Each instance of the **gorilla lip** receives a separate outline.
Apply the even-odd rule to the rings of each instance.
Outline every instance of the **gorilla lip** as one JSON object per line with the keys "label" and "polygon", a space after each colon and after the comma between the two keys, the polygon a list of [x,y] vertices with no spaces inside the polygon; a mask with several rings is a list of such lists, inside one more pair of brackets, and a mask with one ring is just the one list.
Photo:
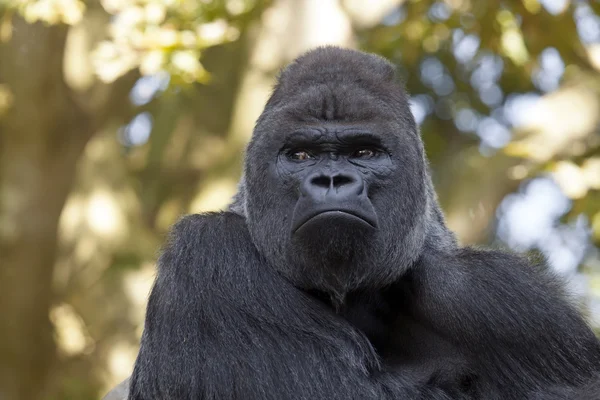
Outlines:
{"label": "gorilla lip", "polygon": [[310,214],[300,220],[295,225],[292,230],[292,233],[295,233],[308,223],[318,217],[325,216],[343,216],[351,220],[358,220],[364,224],[369,225],[372,229],[377,229],[377,222],[376,218],[371,218],[353,210],[341,209],[328,209],[324,210],[320,210],[316,212]]}

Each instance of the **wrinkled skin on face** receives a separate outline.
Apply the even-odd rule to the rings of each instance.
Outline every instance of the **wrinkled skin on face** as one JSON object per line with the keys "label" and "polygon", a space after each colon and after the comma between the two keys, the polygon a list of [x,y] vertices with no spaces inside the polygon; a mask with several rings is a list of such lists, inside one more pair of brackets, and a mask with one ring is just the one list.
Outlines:
{"label": "wrinkled skin on face", "polygon": [[[258,122],[247,152],[244,183],[247,198],[241,200],[254,243],[271,264],[298,287],[324,291],[337,298],[354,289],[365,286],[376,287],[390,283],[402,275],[420,253],[425,239],[425,226],[434,213],[422,143],[402,88],[395,82],[393,69],[381,58],[371,54],[369,74],[357,75],[350,57],[346,63],[324,64],[316,51],[309,57],[300,58],[283,72],[275,91]],[[340,52],[339,57],[349,57],[348,52]],[[354,72],[346,74],[345,67]]]}

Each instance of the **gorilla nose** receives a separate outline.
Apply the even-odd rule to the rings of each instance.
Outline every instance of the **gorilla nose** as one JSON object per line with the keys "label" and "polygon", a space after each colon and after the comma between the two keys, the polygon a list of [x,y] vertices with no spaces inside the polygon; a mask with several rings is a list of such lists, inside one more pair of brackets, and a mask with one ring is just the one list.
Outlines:
{"label": "gorilla nose", "polygon": [[360,175],[353,173],[335,173],[329,174],[320,173],[309,176],[301,187],[302,194],[314,197],[328,196],[337,197],[356,196],[361,194],[364,190],[364,182]]}
{"label": "gorilla nose", "polygon": [[378,224],[378,218],[373,206],[367,194],[368,190],[366,183],[361,175],[352,171],[336,171],[331,173],[320,171],[305,177],[300,186],[301,195],[298,200],[293,213],[291,228],[293,234],[299,231],[301,227],[308,227],[303,232],[315,232],[314,228],[320,229],[324,227],[336,227],[345,229],[349,226],[357,226],[362,229],[366,227],[370,229],[376,228]]}

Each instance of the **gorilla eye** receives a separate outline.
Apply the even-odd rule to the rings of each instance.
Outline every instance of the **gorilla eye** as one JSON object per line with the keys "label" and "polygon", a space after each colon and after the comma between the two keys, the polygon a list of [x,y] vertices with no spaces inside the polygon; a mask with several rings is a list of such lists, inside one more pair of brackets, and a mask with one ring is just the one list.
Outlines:
{"label": "gorilla eye", "polygon": [[300,151],[293,151],[289,153],[289,158],[293,160],[299,161],[303,161],[314,158],[313,157],[313,156],[308,153],[309,152],[302,150],[298,150]]}
{"label": "gorilla eye", "polygon": [[352,157],[357,158],[363,158],[363,159],[375,157],[376,153],[375,151],[371,149],[366,148],[364,149],[360,149],[356,151],[352,154]]}

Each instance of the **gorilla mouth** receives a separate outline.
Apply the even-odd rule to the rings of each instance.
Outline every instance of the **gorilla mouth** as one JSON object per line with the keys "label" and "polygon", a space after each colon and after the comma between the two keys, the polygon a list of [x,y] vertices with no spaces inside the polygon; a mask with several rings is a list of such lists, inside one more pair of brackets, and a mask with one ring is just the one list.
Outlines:
{"label": "gorilla mouth", "polygon": [[377,229],[377,221],[375,217],[366,215],[363,213],[359,213],[353,210],[339,209],[330,209],[326,210],[322,210],[309,214],[303,218],[296,221],[296,222],[292,228],[292,233],[295,233],[310,222],[325,223],[323,222],[338,220],[344,220],[365,225],[373,229]]}

